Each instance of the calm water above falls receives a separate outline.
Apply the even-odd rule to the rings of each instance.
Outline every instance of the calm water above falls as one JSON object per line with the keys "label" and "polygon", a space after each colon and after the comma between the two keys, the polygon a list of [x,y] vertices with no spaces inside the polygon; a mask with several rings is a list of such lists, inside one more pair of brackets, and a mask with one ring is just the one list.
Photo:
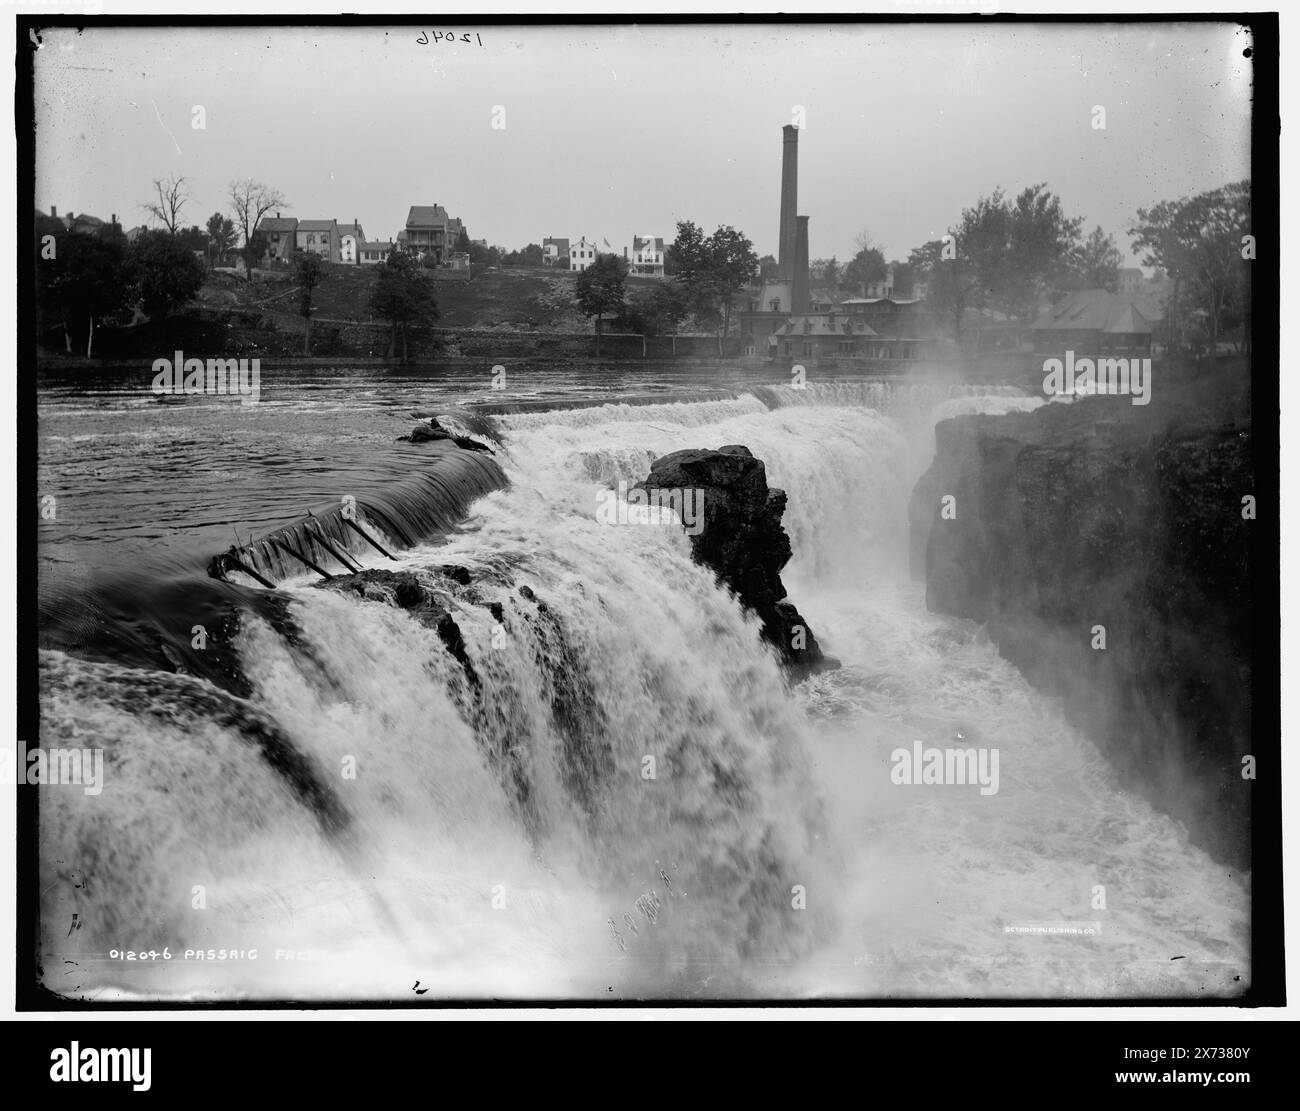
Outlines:
{"label": "calm water above falls", "polygon": [[[409,998],[415,980],[435,996],[1229,996],[1248,986],[1248,886],[1188,844],[1181,829],[1113,781],[1093,747],[1022,680],[972,624],[929,614],[906,569],[907,494],[932,455],[934,421],[961,412],[1024,409],[1040,403],[1008,388],[906,388],[846,379],[798,390],[696,378],[691,384],[734,388],[734,399],[520,413],[500,418],[510,488],[480,500],[462,534],[399,554],[402,567],[469,566],[481,598],[457,597],[453,608],[490,713],[471,720],[461,669],[434,634],[397,610],[287,583],[299,643],[250,618],[237,648],[254,692],[228,713],[193,676],[132,671],[51,651],[42,654],[43,743],[104,747],[106,790],[42,793],[45,964],[76,958],[86,970],[79,993]],[[503,397],[479,379],[398,380],[363,373],[282,380],[254,407],[203,399],[163,405],[132,391],[46,382],[40,403],[40,488],[59,497],[58,522],[41,524],[42,579],[67,584],[105,574],[142,592],[156,576],[200,575],[207,558],[242,535],[400,479],[429,458],[423,446],[394,443],[414,411]],[[795,554],[783,577],[792,597],[841,667],[787,692],[753,625],[690,559],[681,530],[597,524],[599,491],[644,477],[655,454],[746,443],[790,497],[785,519]],[[916,742],[998,749],[1000,790],[891,784],[890,752]],[[252,721],[271,723],[326,777],[348,817],[348,836],[337,840],[247,741]],[[109,949],[259,949],[259,959],[122,965]],[[554,374],[519,393],[593,389],[593,382]],[[1094,928],[1097,934],[1008,934],[1019,926]],[[494,648],[491,600],[502,604],[507,642]],[[610,374],[594,388],[645,390]],[[550,619],[518,595],[522,585],[547,604]],[[659,758],[657,779],[641,775],[647,754]],[[508,752],[509,777],[484,751]],[[337,771],[351,756],[360,774],[344,781]],[[206,910],[191,907],[194,886],[207,892]],[[86,925],[65,939],[71,912]]]}

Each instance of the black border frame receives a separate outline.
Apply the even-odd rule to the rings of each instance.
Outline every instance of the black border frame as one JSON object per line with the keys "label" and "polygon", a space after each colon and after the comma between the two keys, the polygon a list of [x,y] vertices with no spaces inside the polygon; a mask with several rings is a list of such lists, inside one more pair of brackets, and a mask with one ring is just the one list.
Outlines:
{"label": "black border frame", "polygon": [[[1252,663],[1253,728],[1259,775],[1252,788],[1251,987],[1240,999],[986,999],[634,1000],[534,999],[504,1000],[225,1001],[210,1003],[167,1001],[96,1003],[65,999],[40,985],[38,975],[39,872],[36,792],[17,790],[15,1007],[20,1012],[206,1011],[503,1008],[598,1008],[883,1007],[932,1008],[1271,1007],[1285,1005],[1281,804],[1279,426],[1271,417],[1280,411],[1279,294],[1279,26],[1276,12],[1239,13],[1011,14],[989,15],[770,15],[684,14],[528,16],[445,13],[436,22],[466,26],[558,26],[830,24],[957,24],[1236,23],[1252,31],[1254,72],[1251,131],[1252,223],[1259,246],[1252,306],[1252,431],[1257,503],[1257,550],[1273,557],[1267,566],[1252,565],[1256,633]],[[17,258],[17,505],[29,507],[19,512],[16,535],[16,740],[39,736],[38,595],[20,585],[37,581],[38,532],[27,499],[37,494],[37,384],[35,376],[35,263],[26,234],[15,235]],[[359,15],[149,15],[81,16],[17,14],[15,106],[18,181],[15,229],[30,228],[35,194],[34,33],[42,28],[342,26],[431,27],[434,19],[382,13]]]}

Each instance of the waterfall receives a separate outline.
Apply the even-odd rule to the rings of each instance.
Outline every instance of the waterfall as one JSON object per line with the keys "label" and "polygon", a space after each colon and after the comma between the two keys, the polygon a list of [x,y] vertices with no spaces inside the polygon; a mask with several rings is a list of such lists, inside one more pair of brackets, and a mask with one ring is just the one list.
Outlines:
{"label": "waterfall", "polygon": [[[256,556],[279,585],[274,593],[215,583],[190,598],[178,579],[144,611],[98,599],[97,624],[122,626],[105,649],[76,621],[41,654],[42,745],[103,749],[104,791],[53,788],[40,795],[43,954],[81,963],[82,992],[110,998],[422,998],[1075,995],[1229,994],[1249,984],[1246,891],[1187,843],[1185,832],[1113,783],[1097,753],[969,624],[928,614],[906,568],[907,496],[933,450],[933,424],[958,412],[1024,410],[1042,402],[1015,391],[833,384],[756,388],[733,399],[500,414],[498,454],[437,489],[420,475],[357,499],[367,522],[399,545],[360,592],[313,584],[267,553]],[[601,524],[595,512],[605,491],[642,478],[660,453],[745,443],[790,498],[784,520],[794,551],[785,582],[820,639],[845,665],[791,689],[750,616],[690,558],[687,539],[673,522]],[[891,785],[888,756],[897,746],[953,740],[1001,749],[1000,793]],[[166,665],[143,629],[191,626],[196,606],[234,607],[221,669]],[[1102,938],[1007,939],[1006,928],[1031,920],[1089,921],[1096,884],[1112,893]],[[166,948],[175,959],[126,962],[112,952]],[[1173,965],[1151,959],[1156,947],[1193,956]]]}

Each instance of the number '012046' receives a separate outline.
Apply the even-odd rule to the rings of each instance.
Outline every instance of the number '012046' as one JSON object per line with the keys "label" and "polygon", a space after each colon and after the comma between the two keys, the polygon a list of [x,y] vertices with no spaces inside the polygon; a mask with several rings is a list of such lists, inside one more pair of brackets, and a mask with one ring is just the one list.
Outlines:
{"label": "number '012046'", "polygon": [[435,30],[431,32],[422,30],[420,37],[416,40],[419,45],[428,45],[431,41],[435,44],[443,41],[482,45],[481,33],[462,33],[458,36],[455,32]]}

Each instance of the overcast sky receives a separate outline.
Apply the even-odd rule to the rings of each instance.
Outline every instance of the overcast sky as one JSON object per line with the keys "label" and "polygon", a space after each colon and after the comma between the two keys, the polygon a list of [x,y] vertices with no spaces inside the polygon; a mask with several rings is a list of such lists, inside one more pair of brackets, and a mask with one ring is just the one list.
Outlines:
{"label": "overcast sky", "polygon": [[[285,215],[359,221],[370,239],[395,237],[411,204],[442,204],[478,238],[513,248],[553,235],[626,245],[634,233],[673,236],[676,220],[732,224],[752,238],[759,253],[777,253],[782,128],[801,105],[799,212],[810,217],[810,256],[846,259],[864,228],[892,259],[943,233],[983,192],[1046,181],[1071,213],[1112,231],[1127,255],[1126,228],[1137,208],[1248,177],[1250,70],[1247,33],[1227,24],[1099,25],[660,25],[617,27],[458,27],[475,41],[418,44],[419,28],[98,29],[46,32],[36,63],[37,204],[143,224],[152,178],[183,173],[194,187],[184,223],[201,223],[227,205],[230,180],[253,176],[286,195]],[[192,128],[196,104],[205,109],[206,130]],[[1105,130],[1093,128],[1095,105],[1105,107]],[[496,106],[504,108],[504,129],[492,128]]]}

